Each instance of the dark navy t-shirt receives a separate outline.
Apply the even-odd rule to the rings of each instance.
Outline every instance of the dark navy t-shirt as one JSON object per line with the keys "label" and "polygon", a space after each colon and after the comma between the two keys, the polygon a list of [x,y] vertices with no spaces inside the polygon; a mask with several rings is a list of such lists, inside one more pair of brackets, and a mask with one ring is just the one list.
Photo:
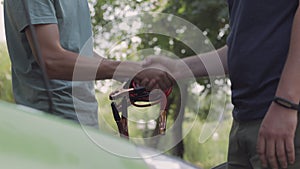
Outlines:
{"label": "dark navy t-shirt", "polygon": [[229,7],[231,32],[228,38],[227,43],[229,48],[228,55],[229,76],[232,84],[232,101],[234,105],[233,115],[236,120],[243,121],[253,120],[263,118],[274,97],[281,74],[287,57],[289,46],[293,19],[300,0],[228,0]]}

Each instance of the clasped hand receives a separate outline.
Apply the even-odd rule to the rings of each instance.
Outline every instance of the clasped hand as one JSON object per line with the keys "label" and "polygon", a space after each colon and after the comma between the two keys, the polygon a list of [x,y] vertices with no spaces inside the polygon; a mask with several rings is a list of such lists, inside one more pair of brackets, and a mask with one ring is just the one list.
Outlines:
{"label": "clasped hand", "polygon": [[174,65],[175,67],[174,63],[172,68],[170,65],[173,61],[174,60],[162,57],[151,57],[147,59],[140,63],[143,68],[134,78],[134,81],[141,86],[145,86],[147,90],[160,89],[164,90],[169,88],[174,84],[175,80],[173,76],[174,70]]}

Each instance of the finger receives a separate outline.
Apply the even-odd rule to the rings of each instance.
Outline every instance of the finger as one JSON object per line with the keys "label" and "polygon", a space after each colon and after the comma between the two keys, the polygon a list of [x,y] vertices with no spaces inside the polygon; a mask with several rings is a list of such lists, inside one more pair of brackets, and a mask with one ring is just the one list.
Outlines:
{"label": "finger", "polygon": [[141,80],[136,78],[135,77],[134,82],[135,84],[140,85],[141,84]]}
{"label": "finger", "polygon": [[152,88],[156,89],[160,89],[159,85],[158,84],[154,84],[156,85]]}
{"label": "finger", "polygon": [[172,86],[172,82],[173,84],[171,77],[170,79],[170,75],[166,72],[164,72],[164,74],[163,81],[160,81],[160,83],[163,83],[164,88],[163,89],[165,90]]}
{"label": "finger", "polygon": [[155,68],[153,72],[156,73],[157,76],[151,79],[152,80],[155,82],[152,82],[158,85],[154,88],[159,89],[165,90],[164,89],[168,88],[168,82],[169,84],[168,80],[169,82],[167,75],[167,73],[161,70],[155,70]]}
{"label": "finger", "polygon": [[156,81],[153,79],[151,79],[148,83],[144,85],[148,91],[149,91],[153,90],[156,86],[154,85],[156,85]]}
{"label": "finger", "polygon": [[174,85],[174,82],[176,82],[174,78],[169,74],[167,72],[167,77],[170,83],[168,87],[170,87]]}
{"label": "finger", "polygon": [[163,77],[162,77],[159,79],[157,81],[158,84],[160,89],[164,90],[168,88],[169,87],[169,83],[170,83],[167,77],[165,76]]}
{"label": "finger", "polygon": [[288,138],[285,142],[285,146],[288,160],[289,164],[294,164],[295,160],[295,153],[294,140],[292,138]]}
{"label": "finger", "polygon": [[144,78],[144,80],[143,78],[139,84],[140,86],[145,87],[146,87],[149,82],[149,79],[148,78]]}
{"label": "finger", "polygon": [[272,169],[278,169],[278,165],[276,156],[275,151],[275,141],[273,139],[269,139],[268,141],[267,139],[266,146],[266,154],[268,162]]}
{"label": "finger", "polygon": [[257,143],[257,152],[259,156],[261,163],[264,168],[267,168],[268,164],[267,166],[266,150],[265,140],[264,137],[260,136],[259,137]]}
{"label": "finger", "polygon": [[284,169],[288,168],[287,167],[287,159],[285,148],[285,144],[283,140],[277,140],[276,143],[276,152],[277,158],[281,167]]}
{"label": "finger", "polygon": [[164,90],[165,90],[173,86],[173,84],[175,81],[175,80],[169,73],[165,72],[165,78],[164,76],[165,81],[163,81],[165,86]]}

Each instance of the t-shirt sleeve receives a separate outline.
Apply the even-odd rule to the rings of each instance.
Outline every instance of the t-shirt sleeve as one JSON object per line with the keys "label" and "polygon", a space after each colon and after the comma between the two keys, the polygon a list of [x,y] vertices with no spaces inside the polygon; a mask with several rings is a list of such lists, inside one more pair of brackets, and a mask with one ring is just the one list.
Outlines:
{"label": "t-shirt sleeve", "polygon": [[[28,7],[28,11],[25,11],[25,9],[22,2],[23,0],[8,0],[8,4],[10,9],[10,15],[11,19],[13,19],[17,27],[18,31],[22,32],[30,23],[33,24],[49,24],[54,23],[52,24],[57,24],[57,20],[56,15],[55,8],[53,0],[24,0],[25,3],[27,3]],[[29,18],[26,17],[26,12],[29,12]]]}

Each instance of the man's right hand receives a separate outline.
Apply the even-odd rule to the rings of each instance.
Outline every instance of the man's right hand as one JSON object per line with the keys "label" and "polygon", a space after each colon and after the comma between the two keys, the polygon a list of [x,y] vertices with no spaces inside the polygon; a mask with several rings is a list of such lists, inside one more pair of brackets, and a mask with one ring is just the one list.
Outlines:
{"label": "man's right hand", "polygon": [[174,81],[174,80],[171,74],[170,73],[169,69],[164,66],[160,64],[151,64],[151,66],[146,67],[144,66],[143,70],[138,73],[135,77],[135,82],[141,86],[144,86],[148,89],[146,90],[160,89],[165,90],[169,88],[173,85]]}
{"label": "man's right hand", "polygon": [[143,69],[144,68],[156,68],[164,70],[171,76],[173,80],[177,79],[177,78],[180,74],[181,71],[179,71],[185,67],[183,61],[178,59],[172,59],[167,57],[161,56],[151,56],[147,58],[142,62]]}

